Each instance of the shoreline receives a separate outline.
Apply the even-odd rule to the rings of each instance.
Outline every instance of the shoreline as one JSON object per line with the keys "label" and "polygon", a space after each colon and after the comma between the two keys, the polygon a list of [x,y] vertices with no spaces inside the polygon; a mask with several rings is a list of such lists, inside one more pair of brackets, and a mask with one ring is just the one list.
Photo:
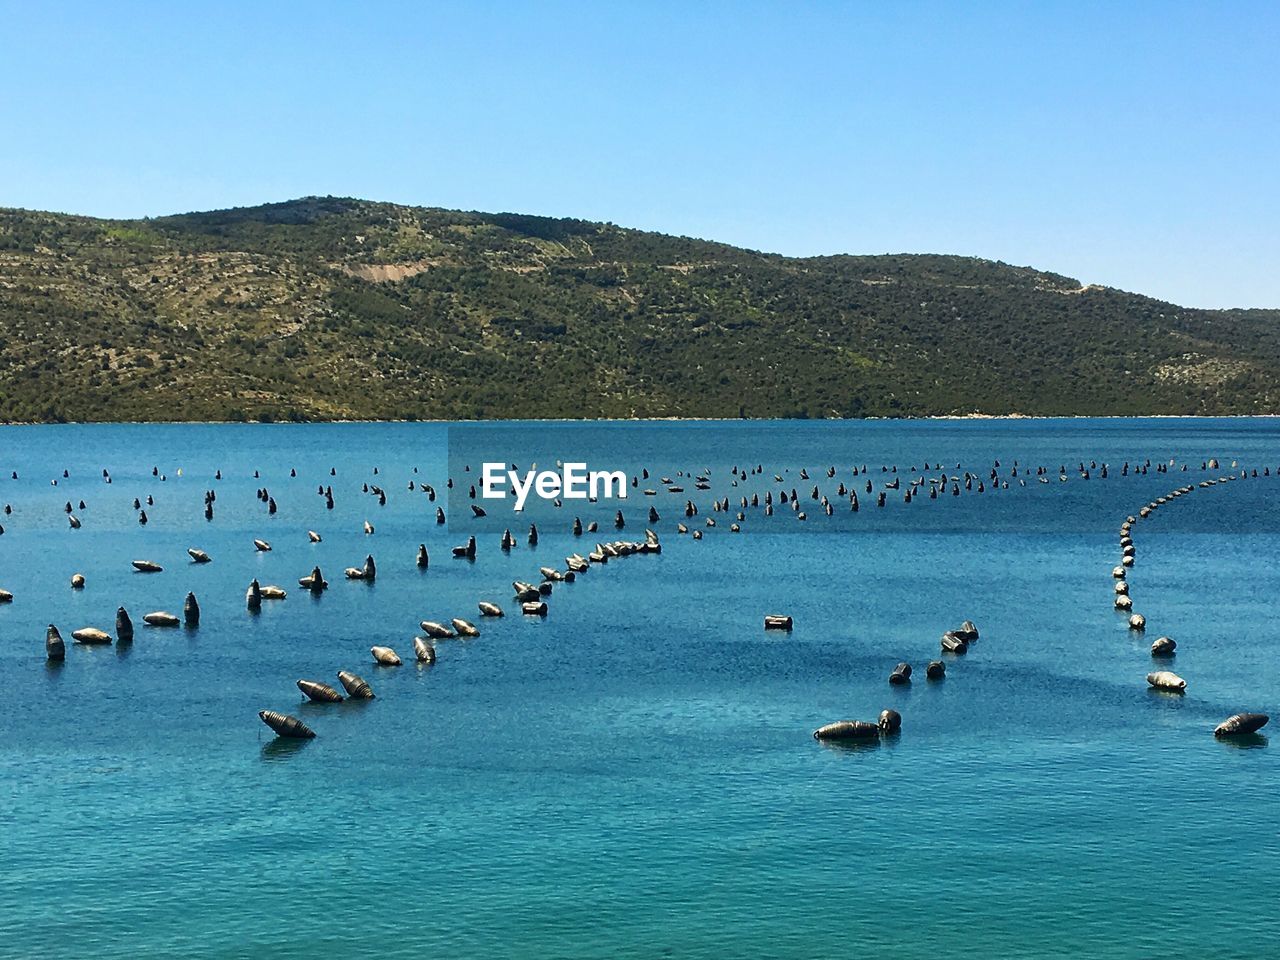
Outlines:
{"label": "shoreline", "polygon": [[969,413],[965,414],[941,414],[913,417],[807,418],[649,417],[615,418],[573,418],[397,419],[237,420],[182,420],[0,421],[0,427],[117,426],[195,426],[218,425],[267,426],[310,426],[344,424],[373,424],[476,425],[510,423],[600,424],[667,423],[806,423],[910,423],[948,421],[1026,421],[1030,422],[1092,420],[1263,420],[1280,419],[1280,414],[1152,414],[1046,415]]}

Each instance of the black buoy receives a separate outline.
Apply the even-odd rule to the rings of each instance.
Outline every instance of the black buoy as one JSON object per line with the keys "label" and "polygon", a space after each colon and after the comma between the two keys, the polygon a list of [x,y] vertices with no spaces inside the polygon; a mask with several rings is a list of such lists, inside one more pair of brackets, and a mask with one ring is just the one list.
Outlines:
{"label": "black buoy", "polygon": [[132,641],[134,634],[134,628],[130,617],[126,609],[122,606],[117,609],[115,620],[115,629],[118,642],[123,644]]}

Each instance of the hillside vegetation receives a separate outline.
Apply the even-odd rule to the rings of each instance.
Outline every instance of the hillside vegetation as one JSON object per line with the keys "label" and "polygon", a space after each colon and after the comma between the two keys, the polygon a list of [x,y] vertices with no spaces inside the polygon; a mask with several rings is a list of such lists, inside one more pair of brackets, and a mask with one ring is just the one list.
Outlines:
{"label": "hillside vegetation", "polygon": [[1280,413],[1280,311],[1190,309],[1025,268],[971,258],[923,255],[790,258],[586,221],[459,212],[335,198],[308,198],[260,207],[129,221],[0,209],[0,419],[18,421],[101,420],[512,418],[519,417],[840,417],[945,414],[1204,414]]}

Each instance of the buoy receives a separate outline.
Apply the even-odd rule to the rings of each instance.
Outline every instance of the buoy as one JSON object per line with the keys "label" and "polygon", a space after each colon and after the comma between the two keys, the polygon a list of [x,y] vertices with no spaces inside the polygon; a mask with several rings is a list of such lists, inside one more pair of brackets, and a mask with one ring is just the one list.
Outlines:
{"label": "buoy", "polygon": [[376,578],[376,567],[372,555],[367,555],[362,568],[348,568],[344,571],[345,575],[348,579],[358,579],[373,582]]}
{"label": "buoy", "polygon": [[122,605],[116,610],[115,623],[115,629],[117,641],[122,644],[131,642],[134,637],[134,627],[131,619],[126,609]]}
{"label": "buoy", "polygon": [[372,646],[370,651],[374,659],[379,665],[388,666],[398,666],[402,665],[401,659],[392,648],[384,646]]}
{"label": "buoy", "polygon": [[347,671],[340,671],[337,676],[350,699],[357,700],[374,699],[374,694],[368,683],[359,676]]}
{"label": "buoy", "polygon": [[968,643],[964,640],[957,636],[954,632],[948,631],[942,635],[940,643],[942,652],[956,654],[963,654],[967,653]]}
{"label": "buoy", "polygon": [[885,734],[894,734],[900,732],[902,716],[895,710],[891,709],[886,709],[881,712],[878,722],[878,726],[881,732]]}
{"label": "buoy", "polygon": [[433,646],[424,639],[420,637],[414,637],[414,643],[415,655],[419,663],[431,664],[436,662],[436,652]]}
{"label": "buoy", "polygon": [[296,683],[300,691],[311,701],[317,703],[338,703],[344,700],[343,695],[338,693],[336,689],[321,682],[299,679]]}
{"label": "buoy", "polygon": [[46,659],[53,662],[63,661],[65,657],[65,643],[57,627],[50,623],[47,628],[46,639]]}
{"label": "buoy", "polygon": [[1166,657],[1174,655],[1176,648],[1176,642],[1171,638],[1166,636],[1158,638],[1151,644],[1151,653],[1153,657]]}
{"label": "buoy", "polygon": [[1261,713],[1239,713],[1227,718],[1214,729],[1214,736],[1222,737],[1251,734],[1257,732],[1269,722],[1269,715]]}
{"label": "buoy", "polygon": [[813,736],[815,740],[844,740],[855,739],[859,740],[876,739],[880,736],[880,728],[877,724],[855,720],[843,720],[827,724],[814,731]]}
{"label": "buoy", "polygon": [[1169,671],[1156,671],[1147,675],[1147,682],[1154,688],[1168,691],[1181,692],[1186,689],[1186,680]]}
{"label": "buoy", "polygon": [[280,737],[299,739],[310,739],[315,737],[315,733],[301,721],[294,717],[273,711],[264,710],[259,712],[259,718]]}
{"label": "buoy", "polygon": [[299,584],[305,589],[317,594],[328,588],[328,583],[324,579],[321,571],[318,565],[313,568],[311,573],[304,577],[299,579]]}
{"label": "buoy", "polygon": [[189,627],[194,627],[198,625],[200,620],[200,608],[197,600],[193,592],[189,592],[184,601],[184,612],[183,617],[185,625]]}
{"label": "buoy", "polygon": [[456,636],[455,632],[449,627],[437,622],[424,620],[420,622],[420,627],[428,637],[438,639],[444,639]]}

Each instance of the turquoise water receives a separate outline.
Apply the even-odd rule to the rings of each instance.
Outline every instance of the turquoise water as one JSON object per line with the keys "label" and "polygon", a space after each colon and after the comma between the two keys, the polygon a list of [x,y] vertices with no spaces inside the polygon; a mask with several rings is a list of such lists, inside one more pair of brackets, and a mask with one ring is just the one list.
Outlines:
{"label": "turquoise water", "polygon": [[[1215,741],[1213,725],[1238,709],[1276,713],[1280,421],[1078,421],[501,425],[480,433],[437,425],[71,426],[0,428],[0,582],[16,599],[0,609],[0,666],[9,696],[0,716],[0,957],[310,957],[327,952],[410,957],[1276,957],[1278,754],[1265,740]],[[566,447],[605,467],[668,476],[710,468],[714,489],[626,502],[627,537],[639,537],[652,501],[664,553],[616,559],[553,591],[546,620],[515,616],[509,584],[613,536],[614,502],[530,510],[510,555],[444,491],[450,450],[522,463]],[[1047,465],[1052,482],[875,506],[849,467],[867,465],[878,490],[882,465],[961,464],[984,476],[998,457],[1001,468]],[[1119,522],[1169,488],[1229,472],[1230,461],[1271,474],[1197,490],[1138,524],[1131,591],[1149,629],[1135,636],[1111,606]],[[904,715],[900,738],[852,750],[814,742],[811,731],[834,718],[871,718],[890,705]],[[752,511],[736,536],[710,499],[797,487],[810,519]],[[367,677],[379,699],[327,707],[300,704],[295,679],[333,680],[342,667]],[[441,643],[432,668],[410,662],[418,620],[473,619],[482,637]],[[922,677],[942,631],[971,617],[983,636],[938,684]],[[1190,683],[1181,698],[1148,690],[1149,641],[1165,633],[1179,641],[1173,668]],[[73,646],[72,628],[111,625],[121,603],[138,626],[131,648]],[[255,714],[265,708],[295,713],[318,731],[313,742],[276,741]],[[198,630],[144,628],[143,612],[180,609],[189,589],[204,609]],[[674,533],[688,496],[719,523],[700,541]],[[290,591],[251,617],[242,594],[252,576]],[[68,639],[66,664],[47,666],[42,643],[49,621]],[[371,551],[380,569],[373,586],[340,578]],[[374,667],[367,649],[388,643],[410,660],[401,668]],[[332,585],[316,599],[295,584],[318,562]],[[476,563],[448,558],[473,525],[481,530]],[[791,635],[765,634],[760,619],[773,611],[796,618]],[[885,677],[904,658],[918,670],[910,688],[890,688]],[[1120,477],[1119,464],[1150,459],[1175,471]],[[572,514],[602,521],[598,538],[569,535]],[[815,482],[834,499],[835,516],[823,517],[808,492]],[[765,473],[731,488],[728,467],[759,464]],[[833,494],[840,479],[859,490],[859,513]],[[69,529],[62,504],[83,499],[82,529]],[[1076,465],[1109,462],[1109,479],[1077,477]],[[478,599],[504,605],[503,621],[479,619]],[[151,494],[148,525],[138,525],[131,501]],[[163,574],[134,574],[133,558],[162,562]],[[273,517],[253,494],[265,484],[280,505]],[[442,497],[433,504],[408,481],[434,483]],[[218,491],[214,521],[201,515],[207,488]],[[203,547],[215,562],[189,564],[186,547]],[[365,482],[386,488],[386,506],[360,491]],[[523,540],[530,516],[542,530],[536,549]],[[426,572],[412,562],[420,541],[432,552]],[[334,511],[315,492],[332,483]]]}

